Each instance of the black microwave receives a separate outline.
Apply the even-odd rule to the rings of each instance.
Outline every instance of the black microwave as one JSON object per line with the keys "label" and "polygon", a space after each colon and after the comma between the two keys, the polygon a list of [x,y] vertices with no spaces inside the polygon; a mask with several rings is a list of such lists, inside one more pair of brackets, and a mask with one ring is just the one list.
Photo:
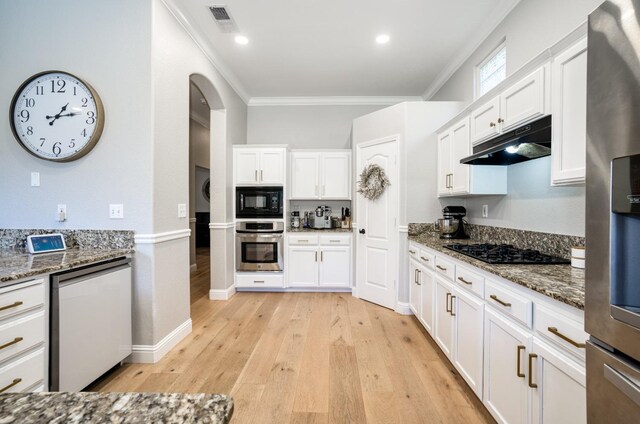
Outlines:
{"label": "black microwave", "polygon": [[236,187],[236,218],[283,218],[283,187]]}

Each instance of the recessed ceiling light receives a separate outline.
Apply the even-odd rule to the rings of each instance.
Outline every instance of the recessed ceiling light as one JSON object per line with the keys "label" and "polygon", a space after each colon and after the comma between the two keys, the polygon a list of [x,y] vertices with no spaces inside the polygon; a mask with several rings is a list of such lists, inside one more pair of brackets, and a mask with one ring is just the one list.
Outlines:
{"label": "recessed ceiling light", "polygon": [[376,37],[376,42],[379,44],[384,44],[388,43],[390,39],[389,35],[385,34],[381,34]]}
{"label": "recessed ceiling light", "polygon": [[241,35],[239,35],[235,37],[235,41],[236,43],[241,45],[245,45],[249,43],[249,39],[245,36]]}

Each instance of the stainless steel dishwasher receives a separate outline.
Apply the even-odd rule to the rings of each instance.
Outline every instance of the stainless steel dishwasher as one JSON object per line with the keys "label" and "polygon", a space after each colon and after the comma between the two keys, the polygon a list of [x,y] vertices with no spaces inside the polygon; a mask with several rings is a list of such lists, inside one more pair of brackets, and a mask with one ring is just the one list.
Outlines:
{"label": "stainless steel dishwasher", "polygon": [[131,313],[131,267],[129,258],[122,257],[51,275],[50,331],[50,360],[49,373],[50,391],[80,391],[130,354],[132,346]]}

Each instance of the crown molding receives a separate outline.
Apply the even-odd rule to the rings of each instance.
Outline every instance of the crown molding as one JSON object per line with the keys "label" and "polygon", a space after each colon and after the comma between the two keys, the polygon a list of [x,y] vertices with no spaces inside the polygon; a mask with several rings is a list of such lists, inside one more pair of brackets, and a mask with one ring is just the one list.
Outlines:
{"label": "crown molding", "polygon": [[213,66],[221,75],[242,100],[247,104],[250,98],[244,86],[224,62],[220,58],[188,20],[173,2],[177,0],[161,0],[161,1],[194,42]]}
{"label": "crown molding", "polygon": [[459,50],[460,52],[438,75],[433,82],[424,92],[422,96],[424,100],[430,100],[445,84],[453,75],[472,55],[516,6],[520,3],[520,0],[503,0],[502,4],[497,8],[496,12],[491,14],[489,20],[473,35],[469,37],[470,42],[465,46]]}
{"label": "crown molding", "polygon": [[422,96],[319,96],[315,97],[252,97],[247,104],[250,106],[318,106],[322,105],[329,106],[377,105],[387,106],[409,101],[423,101]]}

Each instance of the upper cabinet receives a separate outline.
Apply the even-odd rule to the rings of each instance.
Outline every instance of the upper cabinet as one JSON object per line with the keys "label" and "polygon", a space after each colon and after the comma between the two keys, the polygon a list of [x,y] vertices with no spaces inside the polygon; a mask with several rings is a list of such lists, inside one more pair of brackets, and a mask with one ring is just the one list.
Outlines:
{"label": "upper cabinet", "polygon": [[285,175],[286,175],[285,168],[286,148],[263,148],[253,147],[249,148],[241,147],[234,148],[234,171],[235,185],[284,185]]}
{"label": "upper cabinet", "polygon": [[556,56],[552,62],[552,105],[553,115],[552,129],[553,133],[552,152],[552,172],[551,179],[552,185],[562,185],[580,183],[585,182],[586,148],[586,117],[587,85],[586,81],[587,71],[587,39],[583,38],[572,46]]}
{"label": "upper cabinet", "polygon": [[507,88],[498,96],[476,108],[471,111],[471,140],[474,145],[485,140],[549,113],[549,68],[546,64]]}
{"label": "upper cabinet", "polygon": [[338,200],[351,200],[351,151],[344,150],[342,151],[328,151],[324,152],[310,151],[295,151],[290,154],[290,183],[289,198],[300,200],[310,199]]}

